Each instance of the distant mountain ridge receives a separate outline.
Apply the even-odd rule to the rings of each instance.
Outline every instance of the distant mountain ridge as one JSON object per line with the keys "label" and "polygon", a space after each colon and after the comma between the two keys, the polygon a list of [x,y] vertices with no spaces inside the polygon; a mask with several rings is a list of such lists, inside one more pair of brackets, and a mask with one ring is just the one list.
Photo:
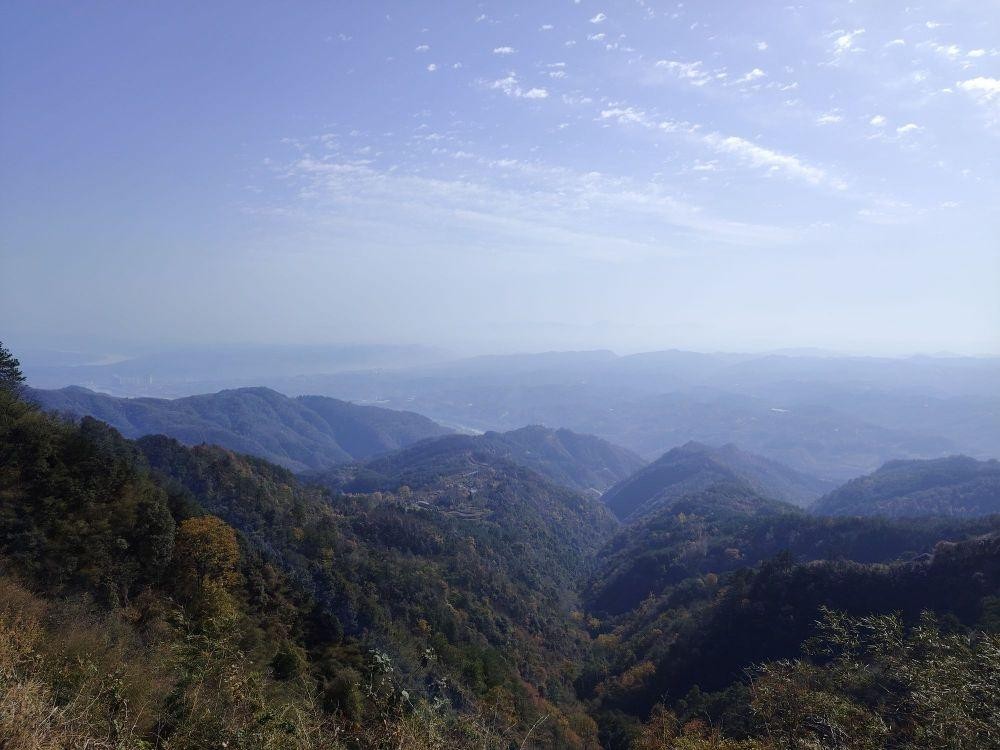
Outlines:
{"label": "distant mountain ridge", "polygon": [[965,456],[952,457],[928,460],[898,460],[888,462],[871,474],[857,478],[819,499],[812,508],[815,513],[826,515],[884,516],[890,517],[943,516],[971,517],[1000,513],[1000,460],[981,461]]}
{"label": "distant mountain ridge", "polygon": [[689,442],[667,452],[660,458],[608,490],[604,495],[604,501],[620,520],[634,520],[678,498],[721,483],[743,486],[764,497],[802,507],[806,506],[831,488],[830,484],[791,469],[777,462],[743,451],[731,444],[716,448],[698,442]]}
{"label": "distant mountain ridge", "polygon": [[242,388],[171,400],[147,398],[117,398],[76,386],[55,390],[29,390],[28,396],[46,410],[94,417],[110,424],[128,438],[137,438],[151,434],[163,434],[189,445],[208,443],[267,459],[294,471],[316,470],[338,464],[366,458],[412,444],[423,439],[450,434],[450,430],[416,413],[361,405],[322,396],[303,396],[291,398],[267,388]]}
{"label": "distant mountain ridge", "polygon": [[645,463],[638,455],[599,438],[562,429],[551,429],[535,425],[503,433],[489,432],[482,435],[449,435],[424,441],[363,463],[336,469],[325,477],[325,483],[342,490],[363,492],[423,483],[430,477],[471,470],[484,461],[502,460],[527,468],[555,484],[594,495],[638,471]]}

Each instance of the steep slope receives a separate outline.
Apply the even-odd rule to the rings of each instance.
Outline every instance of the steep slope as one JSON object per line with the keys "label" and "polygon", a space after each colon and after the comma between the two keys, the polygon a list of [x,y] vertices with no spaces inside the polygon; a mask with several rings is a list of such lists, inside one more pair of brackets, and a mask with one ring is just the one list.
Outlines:
{"label": "steep slope", "polygon": [[689,579],[751,567],[779,554],[788,554],[797,561],[832,560],[851,560],[862,563],[878,563],[912,559],[928,552],[941,538],[960,539],[1000,529],[1000,518],[972,519],[900,519],[815,517],[787,504],[765,499],[745,485],[720,483],[660,505],[636,522],[623,527],[598,555],[597,570],[584,595],[588,609],[598,615],[617,615],[639,606],[648,595],[657,596]]}
{"label": "steep slope", "polygon": [[701,691],[729,691],[714,696],[715,705],[743,702],[743,721],[746,717],[747,670],[764,661],[794,657],[822,617],[824,607],[855,616],[898,613],[911,624],[926,610],[949,619],[954,625],[975,626],[995,610],[1000,583],[1000,534],[954,542],[942,542],[924,559],[882,566],[830,561],[796,565],[783,556],[725,576],[705,576],[675,588],[621,618],[605,622],[601,627],[607,647],[596,652],[594,662],[577,684],[583,696],[591,695],[602,705],[597,713],[622,711],[644,717],[664,697],[673,705],[699,704],[711,714],[712,697]]}
{"label": "steep slope", "polygon": [[526,542],[537,535],[543,547],[518,550],[515,555],[535,556],[554,546],[564,551],[565,560],[549,570],[565,584],[610,536],[616,526],[614,519],[597,497],[554,484],[539,473],[512,460],[507,444],[490,436],[451,435],[421,442],[407,448],[378,457],[364,464],[347,465],[319,474],[311,475],[311,479],[336,492],[361,493],[389,493],[400,497],[407,506],[434,510],[456,519],[473,520],[518,529]]}
{"label": "steep slope", "polygon": [[348,491],[368,491],[423,483],[427,477],[467,470],[483,461],[502,459],[529,469],[556,484],[596,496],[604,489],[632,474],[644,464],[641,458],[627,450],[590,435],[583,435],[562,429],[554,430],[538,426],[531,426],[505,433],[489,432],[482,435],[451,435],[423,441],[398,451],[380,456],[365,463],[342,467],[320,476],[320,481],[331,487]]}
{"label": "steep slope", "polygon": [[112,397],[77,387],[70,387],[55,391],[33,390],[28,395],[46,410],[97,418],[110,424],[127,437],[136,438],[149,434],[165,434],[189,445],[208,443],[264,458],[296,471],[324,468],[334,464],[365,458],[404,446],[425,438],[446,434],[450,431],[418,414],[357,405],[331,398],[306,396],[293,399],[266,388],[244,388],[172,400],[144,398],[128,399]]}
{"label": "steep slope", "polygon": [[495,444],[508,451],[511,460],[534,470],[556,483],[579,490],[601,492],[639,470],[646,462],[633,452],[597,437],[562,429],[554,430],[539,426],[530,426],[504,433],[489,432],[481,437],[482,442]]}
{"label": "steep slope", "polygon": [[980,461],[964,456],[930,460],[890,461],[873,473],[853,480],[818,500],[813,507],[814,513],[828,515],[848,515],[901,517],[910,516],[981,516],[1000,512],[1000,461]]}
{"label": "steep slope", "polygon": [[636,519],[673,499],[708,487],[721,482],[743,485],[768,498],[803,506],[818,497],[826,486],[823,482],[795,471],[776,462],[740,450],[732,445],[715,448],[699,443],[690,442],[664,454],[661,458],[645,467],[607,491],[603,499],[615,515],[622,520]]}
{"label": "steep slope", "polygon": [[430,368],[369,371],[261,382],[283,392],[329,394],[354,401],[414,410],[439,421],[478,430],[510,430],[529,423],[558,426],[608,439],[650,460],[690,440],[716,445],[731,443],[802,472],[839,483],[871,471],[892,458],[935,458],[961,453],[981,458],[1000,457],[1000,411],[996,388],[1000,363],[998,359],[928,358],[888,359],[653,352],[628,356],[564,354],[490,358],[483,361],[457,362]]}
{"label": "steep slope", "polygon": [[[403,709],[419,717],[421,734],[467,738],[462,747],[519,746],[534,724],[545,722],[530,735],[540,748],[594,748],[593,726],[572,693],[572,665],[582,659],[587,635],[569,613],[579,606],[574,586],[614,523],[598,501],[550,484],[526,469],[497,460],[457,486],[446,481],[405,493],[342,497],[302,484],[286,469],[214,446],[186,447],[169,437],[149,436],[133,442],[91,417],[71,425],[20,404],[0,403],[0,567],[53,598],[90,593],[103,616],[118,618],[115,633],[150,646],[126,678],[144,684],[147,714],[131,747],[155,730],[171,738],[190,731],[244,747],[340,747],[263,741],[256,733],[289,725],[286,710],[314,712],[302,720],[351,732],[351,747],[381,749],[385,732],[405,731]],[[0,635],[7,635],[6,607],[21,607],[0,576]],[[257,700],[256,688],[277,703],[231,710],[223,700]],[[105,654],[105,678],[138,652],[135,645],[128,654]],[[503,722],[478,721],[497,705],[503,706]],[[378,692],[365,691],[364,675],[378,675]],[[199,682],[206,669],[222,670],[217,682]],[[169,747],[202,748],[217,740],[199,740]],[[199,717],[182,713],[189,692]],[[69,616],[83,617],[82,603]]]}

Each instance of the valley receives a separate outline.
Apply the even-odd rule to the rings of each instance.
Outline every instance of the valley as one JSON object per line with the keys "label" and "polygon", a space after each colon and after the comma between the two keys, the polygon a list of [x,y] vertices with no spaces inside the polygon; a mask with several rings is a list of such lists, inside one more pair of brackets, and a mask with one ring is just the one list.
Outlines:
{"label": "valley", "polygon": [[[875,622],[933,639],[972,629],[992,644],[1000,632],[1000,492],[996,462],[963,457],[896,460],[840,485],[728,443],[684,442],[649,461],[600,437],[540,426],[477,434],[457,434],[416,413],[251,388],[174,400],[122,399],[71,388],[3,396],[0,499],[0,626],[9,627],[26,610],[60,613],[84,594],[87,621],[115,622],[113,641],[87,633],[86,659],[105,659],[95,676],[67,672],[70,642],[85,636],[58,613],[31,626],[48,628],[44,646],[8,644],[8,690],[35,683],[49,685],[32,710],[55,706],[76,730],[99,734],[100,712],[119,711],[104,696],[103,669],[131,669],[125,687],[144,702],[128,737],[160,733],[167,748],[200,747],[205,733],[277,747],[383,748],[387,740],[422,749],[443,741],[461,747],[609,750],[676,746],[642,744],[656,731],[690,748],[789,748],[768,728],[794,710],[766,691],[780,684],[818,702],[815,710],[849,734],[859,729],[836,713],[845,702],[885,728],[885,740],[904,741],[921,719],[899,724],[849,682],[830,682],[820,694],[800,672],[824,668],[809,644]],[[204,645],[190,656],[205,663],[193,683],[169,652],[193,637]],[[223,662],[234,650],[240,683],[252,680],[257,697],[225,692]],[[59,703],[66,680],[96,692],[92,705]],[[19,648],[41,648],[54,673],[20,662]],[[965,731],[983,737],[978,709],[958,716]],[[291,711],[315,730],[264,719]],[[170,686],[163,704],[142,672]],[[183,570],[203,557],[208,567],[192,580]],[[196,694],[207,689],[212,703],[197,709]]]}

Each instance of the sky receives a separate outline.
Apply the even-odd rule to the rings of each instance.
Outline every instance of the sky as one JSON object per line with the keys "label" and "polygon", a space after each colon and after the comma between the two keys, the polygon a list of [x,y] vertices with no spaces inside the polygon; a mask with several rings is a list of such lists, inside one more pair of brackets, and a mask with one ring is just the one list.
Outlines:
{"label": "sky", "polygon": [[550,2],[22,2],[10,0],[0,7],[0,337],[16,345],[62,347],[239,343],[415,342],[476,352],[609,347],[619,352],[666,348],[747,351],[806,346],[861,353],[1000,353],[1000,1],[736,2],[554,0]]}

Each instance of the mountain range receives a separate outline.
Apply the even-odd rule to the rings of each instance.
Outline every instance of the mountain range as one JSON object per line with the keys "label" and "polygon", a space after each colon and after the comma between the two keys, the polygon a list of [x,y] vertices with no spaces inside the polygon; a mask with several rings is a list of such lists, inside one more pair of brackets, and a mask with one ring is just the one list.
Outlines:
{"label": "mountain range", "polygon": [[427,476],[473,470],[484,462],[500,459],[531,469],[553,483],[598,496],[610,486],[630,476],[646,462],[629,451],[592,436],[579,434],[563,429],[555,430],[537,426],[530,426],[504,433],[488,432],[482,435],[452,435],[422,441],[409,447],[364,462],[337,468],[329,472],[311,475],[335,490],[355,492],[397,488],[401,485],[419,484]]}
{"label": "mountain range", "polygon": [[266,387],[243,388],[175,399],[117,398],[78,387],[68,387],[58,390],[29,389],[27,396],[46,410],[78,416],[91,416],[110,424],[127,437],[136,438],[150,434],[165,434],[189,445],[208,443],[264,458],[296,471],[325,468],[331,465],[366,458],[405,446],[426,438],[449,434],[449,430],[427,418],[415,413],[354,404],[336,399],[318,396],[287,397]]}
{"label": "mountain range", "polygon": [[624,521],[636,519],[679,497],[699,491],[716,484],[727,483],[744,485],[764,497],[804,507],[832,488],[831,484],[793,470],[774,461],[743,451],[731,444],[715,448],[693,441],[670,451],[609,489],[604,495],[604,501],[617,517]]}
{"label": "mountain range", "polygon": [[981,461],[965,456],[953,456],[948,458],[920,461],[890,461],[873,473],[852,480],[818,500],[811,509],[818,514],[840,515],[904,517],[911,516],[978,516],[1000,513],[1000,464],[997,460]]}
{"label": "mountain range", "polygon": [[101,363],[73,362],[29,372],[33,383],[89,383],[115,395],[176,396],[249,384],[264,385],[290,395],[321,395],[386,408],[414,411],[455,430],[467,432],[508,431],[532,424],[596,435],[652,461],[668,449],[692,441],[715,445],[730,443],[809,475],[840,484],[895,459],[938,458],[962,453],[982,460],[1000,455],[1000,361],[995,358],[933,357],[888,358],[831,356],[809,352],[739,354],[662,351],[620,356],[608,351],[554,352],[444,360],[441,352],[288,350],[277,352],[222,352],[225,368],[209,357],[148,354]]}
{"label": "mountain range", "polygon": [[[395,747],[523,747],[538,750],[642,750],[665,747],[772,747],[773,726],[829,728],[851,745],[870,726],[890,737],[881,746],[902,746],[939,726],[930,718],[945,700],[950,730],[983,747],[1000,707],[992,691],[967,692],[1000,676],[1000,516],[988,516],[996,465],[964,457],[892,463],[839,489],[732,445],[684,444],[647,465],[636,455],[599,438],[538,426],[479,435],[439,434],[445,428],[415,415],[251,388],[171,402],[109,399],[78,391],[48,403],[55,410],[103,408],[134,430],[152,429],[151,412],[166,426],[189,425],[196,445],[152,433],[132,441],[93,416],[59,420],[0,388],[0,635],[8,645],[0,659],[10,690],[0,690],[0,738],[9,730],[10,700],[31,720],[16,725],[58,748],[81,736],[124,745],[193,750],[204,746],[385,749],[387,736]],[[201,430],[252,442],[255,450],[296,447],[279,438],[302,430],[312,450],[296,455],[326,457],[308,429],[323,424],[348,462],[293,471],[234,449],[204,444]],[[915,507],[934,517],[872,518]],[[401,422],[438,432],[427,436],[400,430]],[[927,684],[949,687],[927,695]],[[868,689],[884,673],[893,679]]]}

